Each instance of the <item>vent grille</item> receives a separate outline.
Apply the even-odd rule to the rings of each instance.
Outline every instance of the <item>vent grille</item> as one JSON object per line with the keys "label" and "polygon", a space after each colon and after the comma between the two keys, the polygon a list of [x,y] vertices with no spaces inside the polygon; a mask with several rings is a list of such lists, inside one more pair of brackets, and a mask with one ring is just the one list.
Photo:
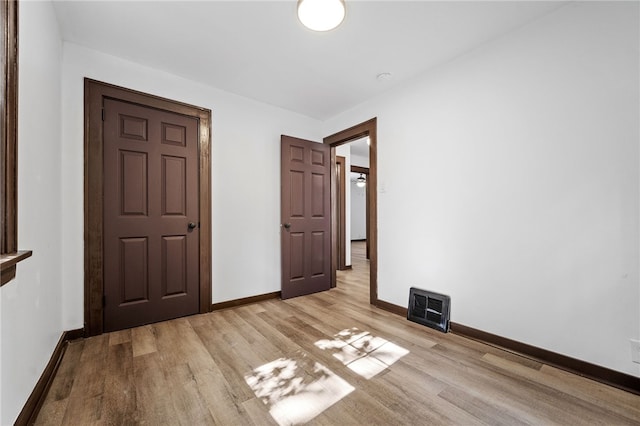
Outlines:
{"label": "vent grille", "polygon": [[449,331],[450,307],[450,297],[448,296],[412,287],[410,291],[409,303],[407,319],[446,333]]}
{"label": "vent grille", "polygon": [[412,315],[417,317],[424,318],[426,317],[427,303],[427,297],[420,295],[415,295],[414,304],[412,310]]}

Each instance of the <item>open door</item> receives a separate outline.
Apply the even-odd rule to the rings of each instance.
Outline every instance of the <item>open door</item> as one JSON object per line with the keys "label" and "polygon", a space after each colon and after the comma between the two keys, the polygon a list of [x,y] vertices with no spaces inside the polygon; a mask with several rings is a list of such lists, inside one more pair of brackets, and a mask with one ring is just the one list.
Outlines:
{"label": "open door", "polygon": [[283,299],[304,295],[329,289],[331,284],[331,234],[330,183],[330,149],[328,145],[282,135],[281,140],[281,230],[282,276],[281,294]]}

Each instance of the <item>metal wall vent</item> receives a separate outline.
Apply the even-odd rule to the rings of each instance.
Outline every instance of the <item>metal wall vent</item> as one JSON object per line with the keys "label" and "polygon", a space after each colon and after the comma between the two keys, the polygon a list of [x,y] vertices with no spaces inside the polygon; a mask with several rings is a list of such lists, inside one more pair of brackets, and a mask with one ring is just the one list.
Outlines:
{"label": "metal wall vent", "polygon": [[412,287],[410,289],[409,304],[407,312],[407,319],[409,320],[446,333],[449,331],[450,309],[450,297],[448,296]]}

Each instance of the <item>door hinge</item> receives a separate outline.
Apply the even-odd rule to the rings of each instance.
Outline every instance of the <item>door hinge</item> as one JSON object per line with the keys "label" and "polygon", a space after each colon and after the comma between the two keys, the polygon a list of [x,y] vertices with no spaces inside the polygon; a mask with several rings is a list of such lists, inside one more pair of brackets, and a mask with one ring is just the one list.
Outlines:
{"label": "door hinge", "polygon": [[101,110],[101,116],[103,122],[105,120],[105,116],[104,109]]}

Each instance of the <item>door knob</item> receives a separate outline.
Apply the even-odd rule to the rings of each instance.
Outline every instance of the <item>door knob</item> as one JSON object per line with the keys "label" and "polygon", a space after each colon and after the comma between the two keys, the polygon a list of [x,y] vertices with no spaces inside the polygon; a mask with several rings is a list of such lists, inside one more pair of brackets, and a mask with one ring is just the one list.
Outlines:
{"label": "door knob", "polygon": [[197,226],[197,224],[193,222],[189,222],[188,225],[188,229],[190,229],[191,230],[196,228]]}
{"label": "door knob", "polygon": [[289,228],[290,230],[291,224],[289,223],[285,223],[284,222],[283,227],[288,230]]}

